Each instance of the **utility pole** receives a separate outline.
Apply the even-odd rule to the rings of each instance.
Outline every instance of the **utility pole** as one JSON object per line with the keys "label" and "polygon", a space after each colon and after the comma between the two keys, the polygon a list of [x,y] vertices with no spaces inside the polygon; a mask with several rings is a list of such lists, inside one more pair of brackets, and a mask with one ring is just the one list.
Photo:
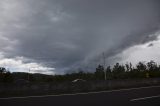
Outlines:
{"label": "utility pole", "polygon": [[106,64],[105,59],[105,55],[104,51],[102,55],[103,57],[103,61],[104,73],[104,78],[106,81],[106,72],[105,68]]}

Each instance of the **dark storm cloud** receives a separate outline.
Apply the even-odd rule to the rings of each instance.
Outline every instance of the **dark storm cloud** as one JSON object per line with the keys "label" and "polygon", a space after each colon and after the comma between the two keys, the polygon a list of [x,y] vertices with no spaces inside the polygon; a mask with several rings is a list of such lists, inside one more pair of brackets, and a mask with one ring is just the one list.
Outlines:
{"label": "dark storm cloud", "polygon": [[[4,13],[5,17],[1,19],[5,24],[5,26],[1,26],[1,31],[5,36],[8,40],[16,42],[9,47],[11,48],[2,49],[6,57],[10,57],[23,56],[37,62],[43,63],[43,64],[57,68],[57,70],[62,70],[67,68],[90,65],[94,65],[95,61],[99,62],[101,57],[102,52],[105,52],[106,60],[111,63],[109,58],[119,53],[128,47],[137,44],[146,42],[157,38],[148,36],[153,33],[159,29],[160,16],[159,5],[159,1],[157,0],[115,0],[44,0],[46,1],[38,0],[33,1],[29,0],[21,0],[21,2],[18,0],[14,0],[17,5],[15,10],[5,11],[4,8]],[[11,3],[6,0],[6,4],[13,4]],[[19,13],[13,13],[17,11]]]}

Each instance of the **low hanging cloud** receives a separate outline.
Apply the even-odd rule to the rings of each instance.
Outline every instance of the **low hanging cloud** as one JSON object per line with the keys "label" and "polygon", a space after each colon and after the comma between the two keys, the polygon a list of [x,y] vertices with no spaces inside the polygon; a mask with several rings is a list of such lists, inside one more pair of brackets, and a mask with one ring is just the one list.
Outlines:
{"label": "low hanging cloud", "polygon": [[121,53],[114,57],[114,58],[118,58],[116,59],[121,61],[119,62],[126,64],[124,63],[131,62],[132,62],[134,66],[135,65],[139,62],[141,61],[144,62],[148,62],[152,60],[158,62],[156,63],[160,64],[160,59],[159,61],[160,55],[159,53],[160,49],[160,33],[158,32],[154,35],[157,35],[157,40],[151,41],[143,44],[137,45],[136,45],[125,50]]}
{"label": "low hanging cloud", "polygon": [[[5,59],[14,59],[18,57],[22,57],[28,59],[25,61],[20,59],[21,63],[28,64],[34,63],[40,65],[37,67],[43,67],[54,68],[53,73],[65,73],[65,69],[66,70],[73,68],[83,67],[87,67],[90,69],[96,67],[96,64],[99,64],[101,60],[101,56],[102,52],[105,52],[106,60],[109,65],[115,61],[109,58],[111,58],[122,52],[126,49],[135,45],[139,44],[143,44],[157,39],[157,36],[149,36],[151,35],[159,30],[160,14],[159,8],[160,4],[159,0],[117,0],[75,0],[17,0],[2,0],[0,3],[0,51]],[[21,66],[23,65],[19,64]]]}
{"label": "low hanging cloud", "polygon": [[24,63],[23,61],[27,61],[22,57],[12,58],[4,58],[1,54],[0,59],[0,66],[4,67],[8,70],[11,71],[15,72],[13,71],[18,72],[37,73],[47,74],[51,75],[51,74],[53,75],[57,73],[54,73],[54,70],[56,69],[49,67],[47,67],[37,63],[31,63],[33,62],[28,63]]}

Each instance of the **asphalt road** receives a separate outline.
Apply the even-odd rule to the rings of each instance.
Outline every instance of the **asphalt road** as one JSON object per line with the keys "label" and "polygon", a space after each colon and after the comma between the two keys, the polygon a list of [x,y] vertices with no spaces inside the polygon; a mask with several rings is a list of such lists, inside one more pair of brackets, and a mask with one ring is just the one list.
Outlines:
{"label": "asphalt road", "polygon": [[149,87],[133,88],[129,89],[125,89],[109,91],[94,92],[86,93],[73,94],[55,95],[35,96],[25,97],[18,97],[4,98],[0,98],[0,106],[160,106],[160,86],[151,86]]}

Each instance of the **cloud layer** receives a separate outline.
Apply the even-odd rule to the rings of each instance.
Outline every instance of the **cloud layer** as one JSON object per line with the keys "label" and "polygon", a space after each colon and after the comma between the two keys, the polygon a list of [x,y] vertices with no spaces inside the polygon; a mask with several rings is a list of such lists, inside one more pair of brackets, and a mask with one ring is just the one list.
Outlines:
{"label": "cloud layer", "polygon": [[160,49],[160,33],[158,32],[153,35],[159,36],[157,38],[157,40],[146,42],[148,43],[136,45],[129,48],[125,50],[121,53],[114,57],[117,58],[119,60],[120,60],[121,63],[132,62],[135,66],[139,61],[146,62],[147,62],[151,60],[156,61],[159,65],[160,63],[160,59],[159,61],[160,55],[159,53]]}
{"label": "cloud layer", "polygon": [[101,56],[102,52],[105,52],[106,60],[110,65],[115,60],[110,59],[129,47],[139,44],[142,44],[156,39],[157,37],[151,35],[159,30],[160,15],[159,2],[158,0],[131,0],[119,0],[121,1],[113,0],[44,0],[11,0],[2,0],[0,3],[0,52],[4,58],[10,59],[14,59],[18,57],[22,57],[28,59],[27,61],[21,60],[24,64],[36,63],[46,67],[51,67],[55,69],[54,72],[57,73],[65,73],[65,70],[72,68],[85,67],[92,68],[101,61]]}

